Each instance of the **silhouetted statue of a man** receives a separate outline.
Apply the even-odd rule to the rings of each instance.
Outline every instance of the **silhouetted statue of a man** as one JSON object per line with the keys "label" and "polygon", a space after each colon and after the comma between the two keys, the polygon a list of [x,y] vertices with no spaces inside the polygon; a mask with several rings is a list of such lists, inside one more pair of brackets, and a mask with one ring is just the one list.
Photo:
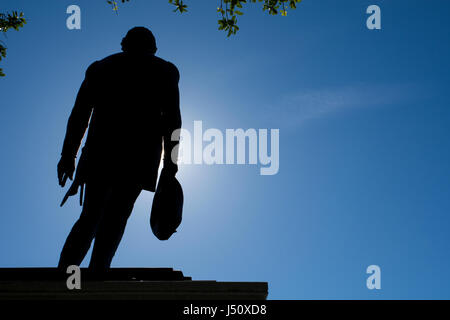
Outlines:
{"label": "silhouetted statue of a man", "polygon": [[68,177],[72,180],[75,169],[75,159],[86,129],[89,127],[85,145],[82,151],[72,187],[76,192],[81,185],[81,198],[84,184],[86,189],[81,215],[73,227],[66,241],[60,256],[59,267],[64,268],[70,265],[80,265],[88,251],[92,241],[95,237],[93,250],[89,268],[95,271],[103,271],[108,269],[124,232],[127,220],[132,211],[135,201],[142,190],[155,191],[157,177],[163,148],[164,154],[162,175],[175,175],[178,169],[172,158],[176,159],[178,139],[171,141],[172,132],[181,127],[178,84],[179,78],[178,70],[173,64],[155,56],[157,48],[155,39],[151,31],[143,27],[137,27],[130,30],[122,41],[122,52],[107,57],[90,65],[78,93],[75,104],[69,118],[61,158],[58,164],[58,177],[60,186],[64,186]]}

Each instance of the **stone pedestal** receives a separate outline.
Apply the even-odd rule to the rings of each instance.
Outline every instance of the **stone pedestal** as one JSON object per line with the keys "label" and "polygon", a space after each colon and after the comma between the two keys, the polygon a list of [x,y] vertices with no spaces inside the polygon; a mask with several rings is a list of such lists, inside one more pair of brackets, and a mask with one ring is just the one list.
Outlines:
{"label": "stone pedestal", "polygon": [[237,300],[266,300],[268,293],[268,282],[223,282],[211,280],[193,280],[189,277],[184,276],[181,271],[176,271],[171,268],[113,268],[105,275],[100,278],[85,269],[81,268],[81,290],[68,290],[66,282],[69,275],[52,268],[0,268],[0,300]]}

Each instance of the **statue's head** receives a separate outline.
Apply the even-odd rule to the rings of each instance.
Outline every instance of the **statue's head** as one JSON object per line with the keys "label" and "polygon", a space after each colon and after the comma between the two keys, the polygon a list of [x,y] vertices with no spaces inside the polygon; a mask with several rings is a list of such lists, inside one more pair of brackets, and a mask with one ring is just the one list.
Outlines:
{"label": "statue's head", "polygon": [[134,27],[128,31],[126,35],[122,40],[121,44],[123,52],[150,52],[151,54],[155,54],[157,50],[155,37],[152,32],[148,29],[144,27]]}

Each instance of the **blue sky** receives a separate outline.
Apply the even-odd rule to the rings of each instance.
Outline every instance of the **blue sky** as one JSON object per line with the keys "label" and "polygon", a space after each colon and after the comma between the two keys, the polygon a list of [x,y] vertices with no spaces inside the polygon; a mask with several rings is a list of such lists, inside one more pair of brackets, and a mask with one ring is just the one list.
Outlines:
{"label": "blue sky", "polygon": [[[217,29],[216,0],[189,1],[189,12],[180,16],[164,1],[135,0],[122,6],[117,16],[103,1],[1,1],[0,12],[15,9],[24,11],[29,23],[19,32],[7,32],[8,56],[1,64],[7,76],[0,79],[0,146],[0,267],[56,266],[65,238],[81,210],[73,198],[61,209],[59,203],[65,191],[57,185],[56,171],[67,119],[88,64],[120,50],[120,40],[131,26],[148,26],[157,37],[158,55],[176,64],[180,71],[181,106],[184,126],[191,129],[195,120],[202,120],[204,128],[280,128],[280,170],[276,176],[261,176],[255,165],[184,165],[178,175],[185,192],[184,219],[179,231],[168,242],[160,242],[151,233],[149,222],[152,194],[144,191],[137,202],[112,266],[173,267],[196,280],[243,281],[269,281],[269,299],[449,299],[450,205],[450,90],[448,1],[364,0],[306,0],[286,17],[266,15],[256,4],[249,5],[239,20],[240,32],[230,39]],[[382,14],[382,30],[367,30],[365,9],[372,4],[380,5]],[[66,25],[66,7],[72,4],[80,5],[82,30],[67,30]],[[365,269],[372,264],[381,266],[381,290],[367,290]],[[121,83],[111,83],[112,91]]]}

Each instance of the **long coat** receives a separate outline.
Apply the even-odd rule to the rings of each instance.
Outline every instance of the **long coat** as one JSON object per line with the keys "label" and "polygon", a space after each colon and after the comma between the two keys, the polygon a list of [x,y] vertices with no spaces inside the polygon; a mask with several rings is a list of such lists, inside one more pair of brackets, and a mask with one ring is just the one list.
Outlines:
{"label": "long coat", "polygon": [[86,72],[85,78],[78,93],[75,104],[69,118],[62,156],[76,156],[86,129],[90,126],[81,158],[84,162],[83,173],[87,181],[92,178],[98,178],[113,182],[126,180],[141,184],[143,189],[154,191],[164,143],[164,166],[177,166],[171,160],[172,150],[179,141],[170,139],[173,131],[181,127],[181,119],[179,105],[179,92],[178,87],[179,73],[175,65],[151,54],[122,52],[107,57],[90,65]]}

